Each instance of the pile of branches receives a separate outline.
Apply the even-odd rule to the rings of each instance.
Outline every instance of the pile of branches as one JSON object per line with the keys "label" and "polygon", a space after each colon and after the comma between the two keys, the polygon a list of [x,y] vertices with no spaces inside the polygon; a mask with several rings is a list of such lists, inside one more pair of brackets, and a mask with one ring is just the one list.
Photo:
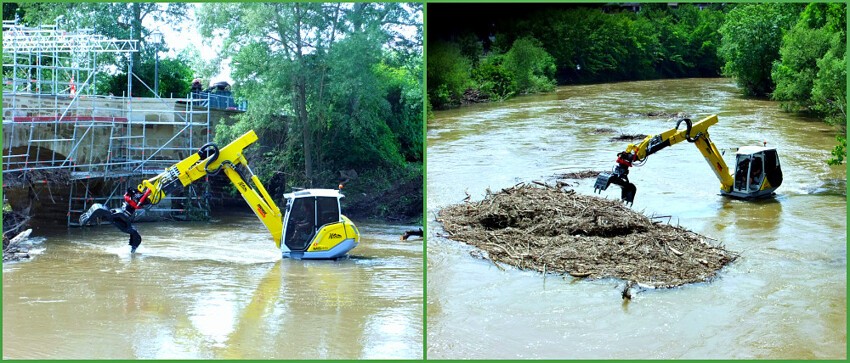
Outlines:
{"label": "pile of branches", "polygon": [[15,171],[3,175],[3,181],[4,187],[14,187],[29,186],[37,184],[48,184],[46,183],[66,185],[71,183],[71,178],[70,171],[66,169],[35,169],[37,170]]}
{"label": "pile of branches", "polygon": [[579,194],[573,191],[545,185],[539,186],[521,183],[496,193],[488,192],[483,200],[450,206],[440,211],[438,219],[451,239],[467,243],[484,251],[484,255],[496,264],[503,263],[522,269],[592,278],[618,278],[647,287],[664,288],[711,280],[721,268],[735,260],[739,256],[717,244],[709,243],[708,238],[677,226],[670,225],[636,212],[617,201]]}
{"label": "pile of branches", "polygon": [[24,230],[30,220],[29,212],[30,206],[21,212],[4,209],[3,216],[3,261],[6,262],[29,258],[28,249],[23,243],[32,231],[28,229]]}
{"label": "pile of branches", "polygon": [[583,170],[581,171],[564,173],[555,175],[555,178],[560,179],[585,179],[596,178],[603,171],[593,170]]}

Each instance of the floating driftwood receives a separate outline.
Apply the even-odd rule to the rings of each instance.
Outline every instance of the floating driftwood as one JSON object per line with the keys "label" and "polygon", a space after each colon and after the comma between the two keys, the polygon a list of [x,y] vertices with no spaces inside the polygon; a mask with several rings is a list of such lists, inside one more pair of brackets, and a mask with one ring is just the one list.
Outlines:
{"label": "floating driftwood", "polygon": [[572,190],[529,184],[519,184],[495,193],[488,192],[484,200],[453,205],[440,211],[438,220],[443,224],[449,238],[472,245],[486,252],[477,254],[478,258],[488,258],[498,266],[502,263],[524,269],[553,273],[567,274],[579,278],[618,278],[647,287],[670,287],[711,280],[722,267],[736,259],[737,255],[720,245],[709,243],[708,238],[682,228],[664,223],[636,212],[617,201],[579,194]]}
{"label": "floating driftwood", "polygon": [[424,236],[424,232],[422,228],[421,227],[417,230],[409,230],[404,233],[400,238],[400,240],[407,240],[411,237],[414,236],[422,237]]}
{"label": "floating driftwood", "polygon": [[29,249],[24,243],[30,235],[33,229],[27,229],[8,240],[4,236],[3,255],[3,262],[17,261],[22,259],[26,259],[30,258]]}
{"label": "floating driftwood", "polygon": [[624,118],[630,118],[645,117],[658,118],[673,119],[688,118],[692,116],[688,113],[684,112],[677,112],[662,110],[654,110],[652,111],[636,113],[628,113],[623,115]]}
{"label": "floating driftwood", "polygon": [[610,141],[641,141],[646,138],[647,135],[643,134],[620,134],[620,135],[613,137],[610,138]]}
{"label": "floating driftwood", "polygon": [[571,172],[555,175],[556,179],[582,179],[595,178],[603,171],[593,170],[581,170],[583,171]]}

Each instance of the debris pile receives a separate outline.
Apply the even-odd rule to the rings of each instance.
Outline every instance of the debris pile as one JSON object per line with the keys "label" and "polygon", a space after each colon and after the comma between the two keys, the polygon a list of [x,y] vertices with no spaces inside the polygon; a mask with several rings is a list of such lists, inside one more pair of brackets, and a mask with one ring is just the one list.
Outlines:
{"label": "debris pile", "polygon": [[28,224],[30,220],[29,212],[31,208],[31,205],[26,208],[22,211],[14,211],[9,203],[4,200],[3,209],[3,219],[2,228],[3,242],[3,262],[15,261],[30,258],[29,253],[29,246],[26,242],[32,230],[30,229],[23,230]]}
{"label": "debris pile", "polygon": [[493,261],[497,267],[501,263],[545,273],[561,273],[579,277],[599,278],[614,277],[649,287],[663,288],[711,280],[723,266],[737,259],[737,254],[726,250],[723,246],[710,244],[705,237],[680,227],[670,225],[633,211],[618,201],[578,194],[574,191],[548,186],[541,187],[521,183],[496,193],[488,193],[483,200],[450,206],[440,211],[438,220],[442,223],[449,238],[475,246],[486,253],[476,252]]}
{"label": "debris pile", "polygon": [[555,178],[560,179],[582,179],[595,178],[603,171],[593,170],[583,170],[576,172],[571,172],[555,175]]}
{"label": "debris pile", "polygon": [[27,243],[28,238],[32,231],[31,229],[28,229],[20,233],[19,233],[9,240],[4,233],[3,240],[3,262],[17,261],[30,258],[29,251],[31,245]]}
{"label": "debris pile", "polygon": [[39,169],[31,170],[9,172],[3,175],[3,181],[4,187],[19,187],[38,184],[49,184],[47,183],[66,185],[71,182],[71,178],[70,171],[65,169]]}

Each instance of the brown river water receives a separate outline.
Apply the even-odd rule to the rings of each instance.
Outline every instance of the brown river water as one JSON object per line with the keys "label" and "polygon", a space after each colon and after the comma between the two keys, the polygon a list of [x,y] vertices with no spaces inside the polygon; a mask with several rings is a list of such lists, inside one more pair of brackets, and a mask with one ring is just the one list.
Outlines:
{"label": "brown river water", "polygon": [[[730,79],[686,79],[559,87],[553,94],[519,97],[502,103],[484,104],[439,112],[428,122],[427,193],[428,222],[427,269],[427,334],[428,358],[818,358],[846,359],[846,229],[846,168],[824,164],[834,143],[835,129],[821,122],[782,112],[776,102],[743,98]],[[622,280],[586,280],[512,269],[500,270],[488,261],[469,256],[470,246],[441,237],[442,228],[434,219],[441,207],[462,202],[468,192],[474,201],[482,199],[487,187],[495,191],[521,182],[552,181],[555,174],[585,170],[609,170],[628,142],[608,140],[617,134],[654,134],[676,126],[672,119],[635,115],[652,111],[687,112],[695,120],[716,113],[721,121],[708,131],[720,150],[765,142],[779,150],[785,180],[773,199],[748,203],[719,196],[719,182],[696,148],[683,142],[651,156],[644,167],[632,168],[629,180],[638,186],[634,208],[647,214],[671,216],[670,221],[710,237],[741,254],[741,258],[721,271],[718,280],[672,289],[638,291],[628,303],[621,299]],[[594,179],[584,179],[575,188],[579,193],[592,194]],[[614,185],[601,196],[619,199],[619,189]],[[612,128],[615,134],[593,134],[597,128]],[[732,166],[734,152],[726,152],[725,161]]]}
{"label": "brown river water", "polygon": [[252,214],[224,214],[215,216],[213,222],[141,223],[135,225],[144,238],[139,254],[130,256],[127,235],[108,225],[84,229],[37,229],[34,260],[3,265],[3,358],[131,359],[135,358],[218,359],[403,358],[416,359],[423,357],[423,240],[399,241],[399,236],[413,227],[357,222],[363,236],[360,245],[351,252],[349,258],[336,261],[307,261],[283,260],[264,227]]}

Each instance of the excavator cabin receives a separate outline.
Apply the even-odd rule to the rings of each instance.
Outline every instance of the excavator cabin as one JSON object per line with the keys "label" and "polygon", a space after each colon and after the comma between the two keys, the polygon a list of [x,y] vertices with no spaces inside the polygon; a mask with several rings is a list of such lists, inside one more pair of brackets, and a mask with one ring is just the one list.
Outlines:
{"label": "excavator cabin", "polygon": [[283,242],[280,247],[283,252],[283,256],[296,259],[334,259],[342,256],[359,244],[359,232],[357,228],[348,218],[341,214],[340,205],[340,200],[343,196],[338,190],[330,189],[306,189],[285,194],[286,204],[286,214],[284,218],[283,235]]}
{"label": "excavator cabin", "polygon": [[775,148],[771,148],[756,146],[745,146],[738,149],[736,153],[736,168],[734,176],[734,185],[731,191],[727,192],[723,191],[722,194],[744,199],[765,197],[771,195],[781,183],[783,178],[780,165],[778,154]]}

